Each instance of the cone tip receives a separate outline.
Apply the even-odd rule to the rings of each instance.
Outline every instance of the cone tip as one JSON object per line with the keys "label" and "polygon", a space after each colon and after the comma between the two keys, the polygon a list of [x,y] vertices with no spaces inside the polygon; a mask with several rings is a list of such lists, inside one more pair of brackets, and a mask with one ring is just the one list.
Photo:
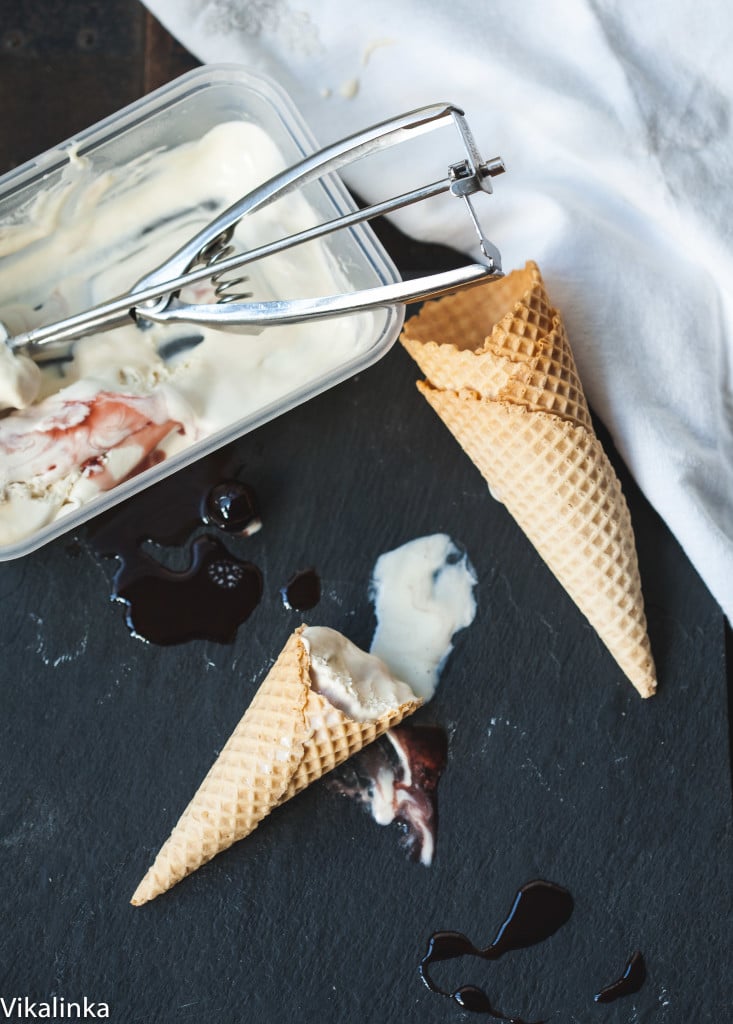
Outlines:
{"label": "cone tip", "polygon": [[153,899],[159,893],[152,891],[148,872],[144,877],[136,889],[130,901],[131,905],[137,907],[141,906]]}
{"label": "cone tip", "polygon": [[633,682],[642,699],[646,699],[655,695],[657,691],[657,680],[653,674],[646,677],[642,680],[638,682]]}

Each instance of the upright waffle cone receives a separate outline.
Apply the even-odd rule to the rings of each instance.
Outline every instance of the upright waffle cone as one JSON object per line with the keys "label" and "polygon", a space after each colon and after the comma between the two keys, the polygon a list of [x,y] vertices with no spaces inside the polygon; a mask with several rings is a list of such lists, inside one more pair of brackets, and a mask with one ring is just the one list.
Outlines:
{"label": "upright waffle cone", "polygon": [[404,703],[375,720],[359,722],[338,709],[311,687],[309,651],[301,636],[304,626],[292,634],[250,705],[132,897],[131,904],[139,906],[162,893],[222,851],[252,832],[272,809],[286,801],[398,723],[419,706],[420,700]]}
{"label": "upright waffle cone", "polygon": [[634,538],[629,512],[616,474],[594,432],[588,408],[561,318],[549,301],[537,266],[531,263],[497,283],[480,286],[425,305],[419,314],[407,322],[401,340],[428,378],[417,386],[485,477],[494,496],[504,504],[599,635],[631,682],[644,698],[656,692],[656,678],[647,633]]}

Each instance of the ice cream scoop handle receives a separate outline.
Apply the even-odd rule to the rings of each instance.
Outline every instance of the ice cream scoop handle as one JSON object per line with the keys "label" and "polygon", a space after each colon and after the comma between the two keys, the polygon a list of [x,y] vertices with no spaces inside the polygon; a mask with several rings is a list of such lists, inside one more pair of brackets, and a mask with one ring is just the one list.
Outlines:
{"label": "ice cream scoop handle", "polygon": [[483,264],[470,264],[455,269],[409,281],[403,281],[346,294],[339,294],[314,298],[205,305],[186,305],[175,299],[162,310],[139,310],[139,316],[159,323],[182,322],[208,326],[221,330],[240,330],[326,319],[386,306],[436,297],[477,282],[496,280],[503,276],[501,272],[493,270]]}

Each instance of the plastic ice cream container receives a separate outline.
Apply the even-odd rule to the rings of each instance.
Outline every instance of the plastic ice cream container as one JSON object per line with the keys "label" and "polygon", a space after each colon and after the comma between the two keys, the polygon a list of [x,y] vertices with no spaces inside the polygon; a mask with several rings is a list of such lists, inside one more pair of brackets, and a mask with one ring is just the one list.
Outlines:
{"label": "plastic ice cream container", "polygon": [[[23,555],[358,372],[384,355],[398,337],[404,315],[402,307],[390,307],[328,321],[268,328],[254,337],[181,325],[127,326],[76,341],[70,357],[42,364],[37,397],[25,408],[0,412],[0,560]],[[80,311],[124,292],[241,195],[318,148],[292,101],[277,83],[234,65],[197,69],[0,178],[0,321],[18,333]],[[359,290],[399,281],[399,274],[370,228],[362,223],[248,267],[245,288],[257,299],[295,298]],[[244,219],[232,240],[237,248],[253,247],[357,209],[339,178],[330,174]]]}

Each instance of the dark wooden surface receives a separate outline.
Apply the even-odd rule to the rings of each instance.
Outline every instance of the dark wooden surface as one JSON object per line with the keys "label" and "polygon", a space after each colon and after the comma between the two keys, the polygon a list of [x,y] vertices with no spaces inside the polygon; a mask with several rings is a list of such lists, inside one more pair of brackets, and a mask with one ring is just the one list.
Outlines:
{"label": "dark wooden surface", "polygon": [[[86,528],[0,570],[2,683],[0,698],[0,996],[109,1000],[114,1021],[233,1023],[245,1020],[442,1024],[463,1018],[420,986],[415,969],[426,939],[435,928],[457,928],[487,942],[519,885],[538,875],[568,886],[577,904],[571,923],[545,946],[497,968],[450,974],[451,983],[487,983],[499,1004],[534,1019],[609,1024],[683,1024],[730,1020],[730,801],[723,617],[677,545],[611,450],[632,510],[660,684],[660,696],[644,704],[632,692],[583,620],[413,387],[416,368],[399,347],[372,369],[243,439],[235,451],[262,500],[265,528],[241,548],[241,554],[266,567],[266,599],[230,647],[201,641],[162,650],[131,639],[118,606],[108,603],[113,567],[94,554]],[[404,862],[393,837],[321,787],[313,787],[254,835],[148,908],[135,911],[126,902],[155,850],[238,717],[263,671],[296,621],[282,608],[277,589],[300,564],[318,565],[325,595],[308,620],[336,626],[367,646],[374,626],[365,586],[377,554],[409,538],[444,529],[465,545],[479,574],[478,620],[460,639],[429,715],[450,730],[450,765],[441,790],[442,821],[436,864],[429,872]],[[0,171],[14,167],[196,64],[138,3],[0,2]],[[650,978],[639,996],[600,1009],[591,994],[613,978],[636,946],[646,954]],[[445,253],[409,243],[387,228],[384,240],[404,272],[444,262]]]}
{"label": "dark wooden surface", "polygon": [[4,172],[63,140],[199,64],[143,7],[132,0],[101,0],[97,2],[25,2],[21,0],[0,0],[0,100],[4,120],[0,137],[0,170]]}

